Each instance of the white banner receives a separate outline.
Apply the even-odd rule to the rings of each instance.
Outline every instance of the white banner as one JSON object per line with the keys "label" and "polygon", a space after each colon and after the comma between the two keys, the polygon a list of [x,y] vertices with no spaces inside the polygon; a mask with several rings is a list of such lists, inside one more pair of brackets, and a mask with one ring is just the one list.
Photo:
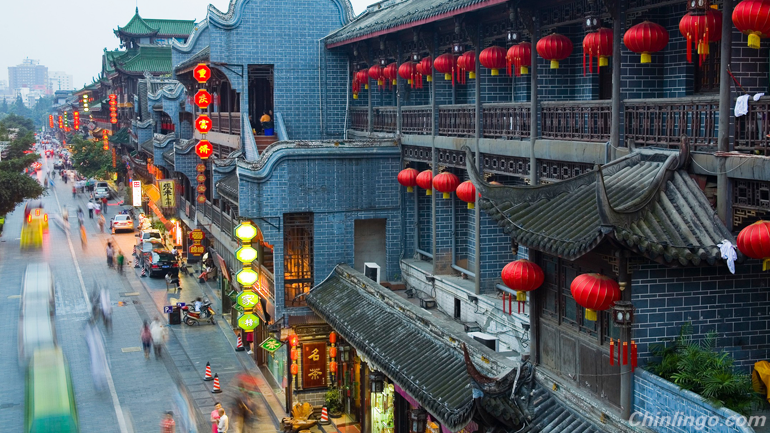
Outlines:
{"label": "white banner", "polygon": [[133,202],[133,206],[137,207],[141,207],[142,189],[141,181],[132,181]]}

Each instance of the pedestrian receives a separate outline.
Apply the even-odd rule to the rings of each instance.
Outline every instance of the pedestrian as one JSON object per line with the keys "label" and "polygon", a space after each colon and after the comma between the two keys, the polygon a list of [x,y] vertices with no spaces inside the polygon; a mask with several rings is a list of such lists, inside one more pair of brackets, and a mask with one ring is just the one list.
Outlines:
{"label": "pedestrian", "polygon": [[212,433],[218,433],[218,423],[220,418],[219,411],[222,407],[221,403],[217,402],[215,402],[215,406],[213,411],[211,413],[210,419],[212,423]]}
{"label": "pedestrian", "polygon": [[235,432],[242,433],[245,429],[246,424],[253,413],[250,407],[251,405],[251,401],[245,390],[241,389],[240,393],[235,398],[235,404],[232,411],[234,419]]}
{"label": "pedestrian", "polygon": [[105,197],[104,196],[101,200],[102,204],[102,208],[103,214],[107,215],[107,209],[108,199]]}
{"label": "pedestrian", "polygon": [[150,347],[151,347],[152,339],[151,332],[147,321],[145,320],[142,327],[140,334],[141,342],[142,340],[142,345],[146,359],[149,359]]}
{"label": "pedestrian", "polygon": [[228,417],[225,413],[225,410],[222,408],[218,408],[218,412],[220,416],[217,427],[217,433],[225,433],[228,431],[229,427],[229,421]]}
{"label": "pedestrian", "polygon": [[111,332],[111,327],[112,323],[111,319],[112,309],[110,295],[107,289],[102,288],[100,294],[100,303],[102,315],[103,322],[106,330]]}
{"label": "pedestrian", "polygon": [[173,418],[173,412],[167,411],[163,420],[162,419],[160,424],[161,428],[161,433],[175,433],[175,422]]}
{"label": "pedestrian", "polygon": [[104,227],[106,223],[106,219],[105,219],[104,215],[99,215],[98,220],[98,222],[97,222],[101,233],[104,233]]}
{"label": "pedestrian", "polygon": [[107,243],[106,251],[107,263],[109,268],[113,268],[114,250],[114,249],[111,242]]}
{"label": "pedestrian", "polygon": [[163,325],[160,321],[158,317],[155,317],[150,326],[154,351],[156,359],[162,356],[162,348],[168,337],[167,329]]}
{"label": "pedestrian", "polygon": [[94,207],[94,211],[97,216],[99,216],[101,211],[101,205],[99,201],[95,201],[93,205]]}
{"label": "pedestrian", "polygon": [[90,220],[91,219],[93,219],[94,208],[94,204],[90,199],[87,205],[87,207]]}
{"label": "pedestrian", "polygon": [[75,198],[77,193],[77,189],[76,186],[73,185],[72,190],[72,194],[73,198]]}
{"label": "pedestrian", "polygon": [[247,352],[249,355],[253,355],[253,349],[252,349],[254,337],[254,333],[252,332],[246,332],[246,342]]}
{"label": "pedestrian", "polygon": [[123,273],[123,267],[125,259],[121,249],[118,249],[118,254],[116,259],[118,272],[121,276]]}

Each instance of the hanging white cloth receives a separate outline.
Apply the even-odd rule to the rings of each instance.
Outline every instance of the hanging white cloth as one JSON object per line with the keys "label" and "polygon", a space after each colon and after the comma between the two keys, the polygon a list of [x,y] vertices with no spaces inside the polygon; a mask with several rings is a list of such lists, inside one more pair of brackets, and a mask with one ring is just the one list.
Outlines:
{"label": "hanging white cloth", "polygon": [[742,95],[737,98],[734,110],[735,117],[739,117],[747,114],[748,110],[748,105],[749,95]]}
{"label": "hanging white cloth", "polygon": [[759,101],[761,97],[765,95],[765,93],[758,93],[754,95],[753,98],[754,101]]}
{"label": "hanging white cloth", "polygon": [[734,245],[729,241],[723,238],[722,242],[717,245],[719,247],[722,257],[726,262],[729,269],[732,274],[735,274],[735,261],[737,260],[737,256]]}

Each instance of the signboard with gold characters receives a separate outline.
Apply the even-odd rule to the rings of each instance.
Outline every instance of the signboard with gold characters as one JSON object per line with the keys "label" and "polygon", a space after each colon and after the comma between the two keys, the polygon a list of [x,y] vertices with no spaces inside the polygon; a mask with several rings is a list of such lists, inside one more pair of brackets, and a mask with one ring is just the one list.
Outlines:
{"label": "signboard with gold characters", "polygon": [[172,208],[176,206],[175,199],[175,189],[174,180],[159,180],[158,185],[160,192],[160,203],[162,207],[167,208]]}
{"label": "signboard with gold characters", "polygon": [[326,342],[320,342],[316,343],[304,343],[302,346],[302,383],[304,389],[326,387],[327,367]]}

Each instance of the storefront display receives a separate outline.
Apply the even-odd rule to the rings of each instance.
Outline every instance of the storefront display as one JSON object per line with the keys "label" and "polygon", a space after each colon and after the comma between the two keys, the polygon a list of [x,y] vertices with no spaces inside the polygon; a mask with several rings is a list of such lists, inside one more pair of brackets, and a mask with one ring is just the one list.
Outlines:
{"label": "storefront display", "polygon": [[370,392],[371,410],[371,419],[372,433],[394,433],[395,422],[394,417],[394,411],[395,389],[393,384],[384,379],[383,381],[382,392]]}
{"label": "storefront display", "polygon": [[267,366],[277,383],[280,384],[284,389],[287,385],[286,380],[286,369],[287,349],[287,345],[282,345],[280,348],[271,353],[268,352],[267,359]]}

